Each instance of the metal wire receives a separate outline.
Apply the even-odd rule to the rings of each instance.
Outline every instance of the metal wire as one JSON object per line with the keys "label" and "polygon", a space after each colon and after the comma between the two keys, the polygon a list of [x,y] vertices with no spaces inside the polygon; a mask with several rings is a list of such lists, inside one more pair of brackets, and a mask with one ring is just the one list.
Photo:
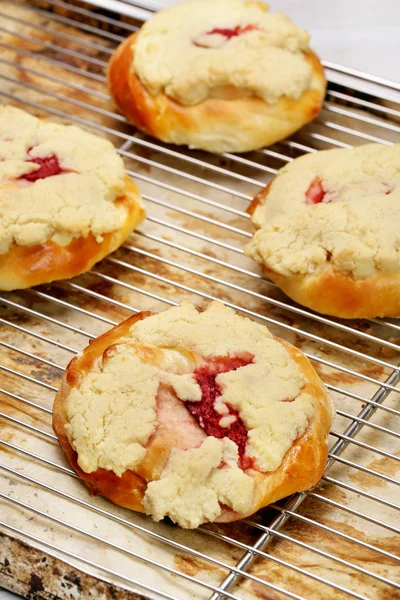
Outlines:
{"label": "metal wire", "polygon": [[[280,598],[307,600],[316,584],[323,590],[361,600],[372,600],[360,589],[334,577],[336,567],[346,569],[350,577],[363,576],[371,587],[380,584],[383,595],[400,587],[394,578],[318,545],[312,537],[299,539],[286,526],[292,521],[333,537],[393,562],[398,558],[394,553],[342,530],[339,522],[323,523],[301,511],[311,500],[326,511],[333,510],[392,533],[400,533],[394,522],[382,518],[380,511],[397,511],[398,505],[379,488],[371,493],[349,479],[351,472],[368,477],[391,490],[400,484],[392,472],[381,471],[378,463],[363,465],[363,457],[369,453],[395,464],[400,461],[392,442],[400,438],[396,420],[400,415],[395,403],[399,394],[398,341],[400,326],[389,320],[371,319],[367,330],[354,324],[314,314],[277,295],[275,285],[264,280],[243,255],[243,246],[249,237],[247,203],[262,185],[295,155],[316,151],[315,141],[327,147],[349,147],[360,140],[392,144],[392,136],[399,133],[400,104],[387,101],[386,93],[367,97],[345,86],[330,85],[324,110],[318,120],[305,129],[299,137],[243,157],[227,153],[220,160],[148,139],[129,128],[124,117],[115,112],[105,85],[106,59],[126,34],[137,30],[136,25],[60,0],[48,0],[49,10],[16,0],[5,0],[0,10],[0,31],[7,35],[0,43],[6,54],[0,60],[3,99],[78,124],[120,141],[119,153],[130,162],[128,173],[143,183],[149,214],[147,221],[131,236],[118,256],[109,258],[80,280],[58,283],[42,288],[2,296],[0,300],[6,313],[0,318],[3,380],[0,394],[4,400],[0,417],[9,430],[25,433],[18,444],[5,436],[0,445],[6,450],[1,468],[7,476],[71,504],[88,516],[87,527],[78,526],[69,518],[55,515],[27,498],[0,491],[0,499],[55,525],[193,586],[195,597],[243,599],[241,582],[251,583]],[[248,519],[244,525],[253,530],[254,544],[219,528],[201,527],[197,535],[209,544],[213,540],[244,553],[234,563],[223,556],[201,551],[189,541],[140,524],[93,500],[87,501],[68,491],[68,481],[78,481],[75,472],[37,449],[32,439],[40,438],[56,450],[56,437],[47,430],[51,409],[44,403],[54,394],[66,363],[91,339],[126,316],[147,306],[177,306],[182,296],[202,300],[223,299],[227,305],[274,328],[281,336],[292,335],[306,345],[306,354],[318,367],[325,368],[326,385],[337,396],[339,420],[333,430],[327,470],[336,467],[333,474],[326,472],[321,483],[328,489],[340,490],[369,502],[365,509],[322,493],[323,488],[297,494],[280,505],[272,505],[273,517]],[[221,570],[217,584],[185,572],[88,529],[92,512],[170,549],[193,557]],[[43,531],[34,534],[5,520],[0,524],[8,531],[82,566],[127,589],[172,600],[183,597],[178,589],[173,594],[141,579],[110,568],[92,556],[72,551],[49,540]],[[275,552],[270,540],[288,545],[329,561],[332,566],[321,574]],[[251,569],[260,560],[287,570],[309,582],[310,593],[304,597],[282,576],[278,584]],[[324,63],[330,70],[366,79],[366,75],[331,63]],[[51,484],[44,482],[32,467],[50,470],[58,477]],[[393,82],[369,77],[393,91],[399,88]],[[349,449],[358,453],[343,456]]]}

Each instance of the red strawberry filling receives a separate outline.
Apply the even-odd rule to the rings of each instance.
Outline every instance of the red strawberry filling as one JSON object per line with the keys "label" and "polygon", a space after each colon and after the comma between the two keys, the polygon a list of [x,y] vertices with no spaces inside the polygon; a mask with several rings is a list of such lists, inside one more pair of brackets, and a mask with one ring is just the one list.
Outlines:
{"label": "red strawberry filling", "polygon": [[310,205],[314,205],[322,202],[326,193],[323,189],[321,180],[318,178],[311,183],[306,193],[306,204]]}
{"label": "red strawberry filling", "polygon": [[224,36],[228,39],[239,36],[243,34],[257,29],[257,26],[253,25],[248,25],[244,27],[238,26],[231,28],[215,28],[211,30],[206,33],[208,35],[215,34],[219,34]]}
{"label": "red strawberry filling", "polygon": [[40,179],[44,179],[48,177],[54,176],[59,174],[65,172],[61,167],[58,158],[54,155],[51,156],[42,158],[43,157],[36,157],[28,160],[25,162],[30,162],[39,165],[40,168],[35,171],[25,174],[19,178],[26,180],[30,182],[34,182]]}
{"label": "red strawberry filling", "polygon": [[210,47],[207,45],[200,42],[202,41],[199,40],[204,36],[218,34],[224,36],[228,40],[234,37],[237,37],[246,33],[260,29],[255,25],[251,25],[251,24],[243,27],[239,25],[233,28],[228,28],[220,27],[222,28],[217,27],[210,30],[199,36],[200,39],[196,40],[194,42],[195,45],[201,47]]}
{"label": "red strawberry filling", "polygon": [[229,411],[225,416],[229,416],[235,419],[229,426],[225,427],[220,425],[222,415],[215,410],[214,405],[217,398],[221,396],[221,392],[220,388],[216,382],[216,378],[218,374],[234,370],[252,363],[252,358],[244,358],[236,357],[234,358],[220,358],[205,366],[199,368],[194,371],[194,376],[202,391],[202,399],[198,402],[189,401],[184,403],[190,413],[198,423],[208,436],[212,436],[219,439],[227,437],[237,444],[239,455],[241,468],[246,470],[250,465],[250,461],[245,455],[248,433],[247,429],[240,417],[238,411],[231,407],[228,407]]}
{"label": "red strawberry filling", "polygon": [[[321,203],[329,203],[337,201],[341,190],[328,191],[324,190],[321,179],[317,177],[311,183],[305,194],[305,203],[308,205],[313,205]],[[383,194],[388,195],[394,190],[389,184],[377,181],[375,182],[365,181],[355,182],[345,185],[345,189],[356,190],[363,196],[374,194]]]}

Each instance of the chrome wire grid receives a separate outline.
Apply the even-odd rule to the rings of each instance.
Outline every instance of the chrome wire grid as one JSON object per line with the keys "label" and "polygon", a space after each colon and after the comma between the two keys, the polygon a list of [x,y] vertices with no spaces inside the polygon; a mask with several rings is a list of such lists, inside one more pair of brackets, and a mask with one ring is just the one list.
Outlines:
{"label": "chrome wire grid", "polygon": [[[396,476],[399,460],[399,376],[400,324],[395,320],[341,321],[318,315],[293,304],[242,254],[252,230],[245,209],[255,193],[286,163],[302,153],[333,147],[348,147],[373,140],[387,145],[399,140],[400,99],[395,97],[397,85],[388,83],[376,96],[360,91],[366,82],[360,77],[353,88],[330,83],[324,109],[318,119],[291,139],[264,150],[241,156],[226,153],[222,158],[164,145],[137,132],[114,109],[105,86],[105,70],[109,56],[124,36],[136,29],[138,24],[86,5],[47,0],[27,4],[18,0],[3,0],[0,9],[0,91],[3,103],[10,103],[42,116],[77,124],[112,140],[125,160],[128,173],[136,179],[147,205],[148,218],[118,252],[101,262],[90,274],[68,281],[1,296],[0,343],[2,482],[1,526],[8,537],[21,539],[76,568],[115,585],[117,590],[135,591],[140,598],[281,599],[399,599],[398,560],[398,480]],[[143,516],[120,509],[100,498],[91,497],[66,462],[51,430],[51,404],[67,362],[92,339],[122,319],[143,309],[160,310],[188,298],[200,306],[215,298],[268,326],[275,333],[298,345],[310,358],[337,402],[338,415],[332,431],[328,466],[319,486],[308,492],[297,494],[237,524],[206,526],[195,532],[185,532],[168,523],[155,524]],[[3,561],[0,583],[13,589],[13,576]]]}

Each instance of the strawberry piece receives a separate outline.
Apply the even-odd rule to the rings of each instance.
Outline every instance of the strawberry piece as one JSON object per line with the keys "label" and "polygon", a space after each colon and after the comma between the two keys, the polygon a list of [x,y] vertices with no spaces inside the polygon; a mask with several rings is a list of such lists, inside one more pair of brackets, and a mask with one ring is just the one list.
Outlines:
{"label": "strawberry piece", "polygon": [[314,205],[322,202],[326,193],[323,189],[321,180],[317,177],[310,185],[306,193],[306,204],[310,205]]}
{"label": "strawberry piece", "polygon": [[224,36],[228,39],[239,36],[243,34],[257,29],[256,25],[248,25],[244,27],[238,26],[234,28],[215,28],[207,32],[206,35],[219,34]]}
{"label": "strawberry piece", "polygon": [[19,178],[26,180],[30,182],[34,182],[38,180],[57,175],[63,172],[58,159],[55,155],[43,158],[39,157],[33,158],[26,161],[37,164],[41,167],[35,171],[26,174]]}
{"label": "strawberry piece", "polygon": [[221,419],[222,415],[217,412],[214,407],[215,401],[221,394],[221,390],[216,382],[216,378],[218,374],[238,369],[251,363],[251,359],[236,357],[234,358],[224,358],[218,359],[213,362],[194,371],[194,376],[202,391],[202,398],[200,402],[187,401],[185,405],[190,413],[198,423],[208,436],[212,436],[220,439],[227,437],[237,444],[240,460],[240,464],[243,469],[249,467],[249,460],[244,456],[247,442],[248,430],[241,419],[237,410],[229,407],[229,416],[233,416],[236,421],[227,427],[222,427],[219,423]]}
{"label": "strawberry piece", "polygon": [[[251,25],[251,24],[244,27],[240,26],[239,25],[233,28],[221,28],[217,27],[210,30],[199,36],[200,40],[203,36],[218,34],[224,36],[227,40],[244,34],[259,29],[256,25]],[[194,43],[196,46],[208,48],[209,46],[200,42],[195,40]]]}

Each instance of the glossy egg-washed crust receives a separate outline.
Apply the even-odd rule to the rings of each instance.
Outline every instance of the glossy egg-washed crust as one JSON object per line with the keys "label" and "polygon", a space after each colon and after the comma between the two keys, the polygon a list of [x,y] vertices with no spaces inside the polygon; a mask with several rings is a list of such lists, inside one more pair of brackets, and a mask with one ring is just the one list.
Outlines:
{"label": "glossy egg-washed crust", "polygon": [[[243,152],[270,145],[290,135],[307,123],[313,120],[320,111],[326,91],[326,79],[319,59],[311,50],[305,53],[306,59],[311,65],[313,74],[310,88],[297,100],[284,97],[274,104],[268,104],[260,98],[243,96],[243,92],[231,86],[220,91],[223,97],[211,97],[197,105],[183,106],[162,93],[151,95],[134,71],[133,65],[134,51],[137,33],[133,33],[116,50],[109,63],[108,78],[109,89],[119,109],[136,127],[165,142],[187,145],[217,153],[222,151]],[[221,139],[225,142],[222,148]]]}
{"label": "glossy egg-washed crust", "polygon": [[[53,428],[65,453],[73,468],[92,490],[110,499],[117,504],[144,513],[142,501],[148,482],[159,478],[166,464],[170,450],[177,444],[172,431],[162,437],[154,435],[147,448],[146,456],[134,472],[127,470],[119,477],[111,471],[100,468],[90,474],[83,471],[77,463],[77,454],[70,444],[65,431],[67,420],[66,400],[72,387],[79,387],[87,374],[110,347],[129,335],[129,330],[134,323],[154,314],[149,312],[142,312],[121,323],[96,339],[78,356],[73,359],[68,366],[59,391],[56,396],[53,408]],[[276,471],[264,474],[252,469],[245,471],[257,482],[253,506],[246,515],[236,513],[231,510],[224,510],[217,521],[224,522],[233,521],[250,515],[270,503],[295,492],[308,489],[317,483],[322,475],[327,457],[327,447],[326,440],[332,421],[332,412],[330,408],[330,400],[324,386],[307,358],[294,347],[281,339],[274,338],[283,344],[304,375],[306,383],[303,391],[313,395],[316,411],[304,434],[296,440],[285,456],[280,466]],[[144,349],[145,352],[154,352],[155,362],[157,349]]]}
{"label": "glossy egg-washed crust", "polygon": [[[328,262],[314,274],[295,274],[287,276],[275,272],[262,264],[262,271],[281,288],[286,295],[298,303],[320,313],[346,319],[386,317],[400,317],[400,274],[384,272],[378,270],[371,276],[357,280],[351,272],[336,271]],[[266,187],[257,194],[246,211],[252,216],[257,206],[265,202],[274,179]]]}
{"label": "glossy egg-washed crust", "polygon": [[65,279],[73,277],[89,270],[93,265],[118,248],[145,216],[144,210],[141,204],[139,191],[131,179],[126,175],[126,194],[116,199],[115,204],[123,204],[128,210],[127,216],[121,228],[113,232],[104,234],[102,242],[97,242],[92,234],[74,239],[67,246],[60,246],[50,241],[43,245],[27,246],[12,245],[8,251],[0,256],[0,290],[11,290],[27,288],[57,280]]}

